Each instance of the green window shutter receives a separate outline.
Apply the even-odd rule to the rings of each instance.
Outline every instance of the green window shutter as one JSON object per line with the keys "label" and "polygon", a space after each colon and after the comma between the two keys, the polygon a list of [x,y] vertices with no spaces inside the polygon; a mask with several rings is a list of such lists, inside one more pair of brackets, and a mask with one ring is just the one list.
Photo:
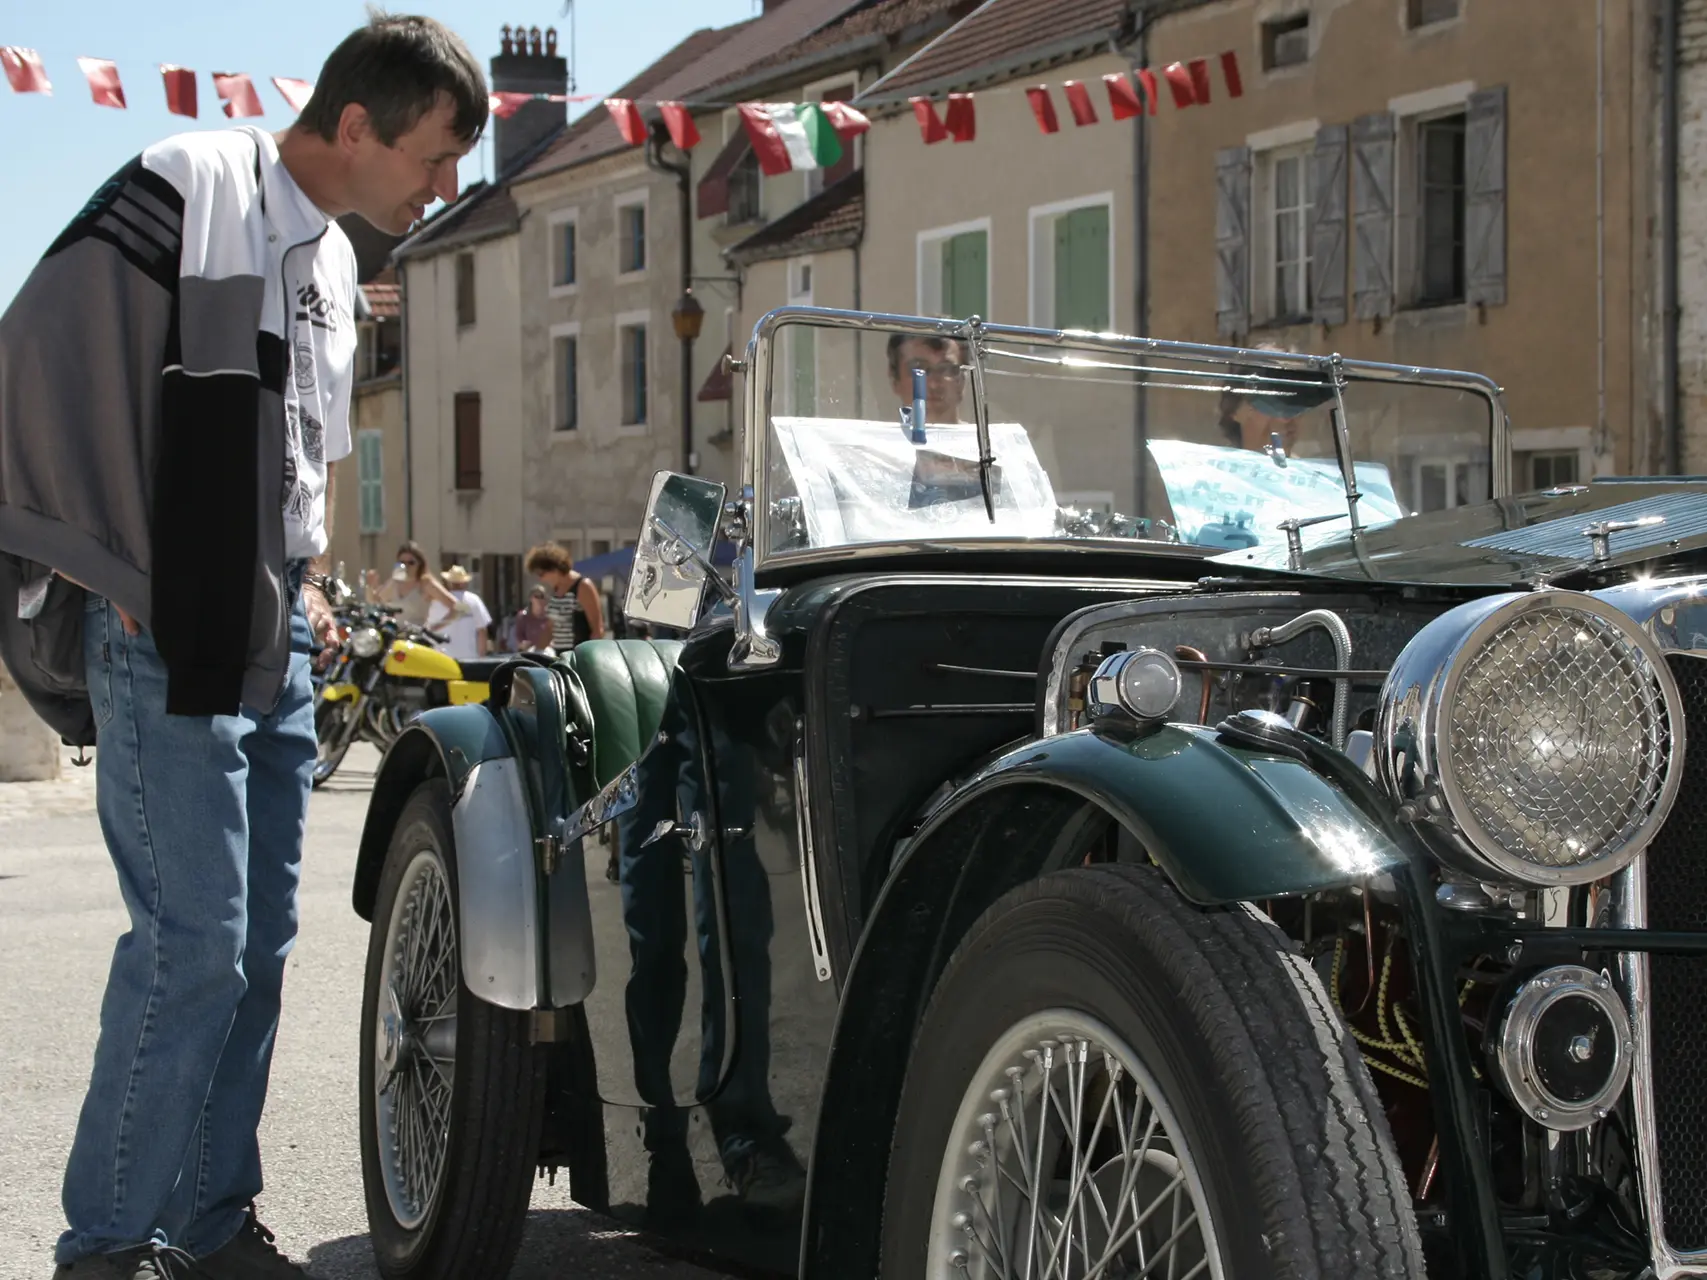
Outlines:
{"label": "green window shutter", "polygon": [[950,316],[963,319],[973,316],[988,317],[987,276],[988,239],[985,231],[975,231],[957,235],[944,242],[942,249],[943,285],[942,289],[943,309]]}
{"label": "green window shutter", "polygon": [[1103,331],[1110,329],[1109,300],[1109,211],[1107,206],[1098,205],[1072,211],[1057,218],[1055,224],[1055,327]]}
{"label": "green window shutter", "polygon": [[364,432],[359,435],[358,464],[360,523],[362,533],[377,533],[383,531],[385,525],[383,495],[383,448],[381,435],[376,432]]}

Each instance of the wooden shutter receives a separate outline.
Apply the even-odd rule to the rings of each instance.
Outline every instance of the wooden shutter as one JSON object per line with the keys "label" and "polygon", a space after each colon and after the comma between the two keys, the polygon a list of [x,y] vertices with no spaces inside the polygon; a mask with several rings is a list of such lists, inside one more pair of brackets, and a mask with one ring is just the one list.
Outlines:
{"label": "wooden shutter", "polygon": [[373,534],[383,531],[385,524],[383,484],[383,438],[379,432],[364,430],[358,434],[358,476],[360,533]]}
{"label": "wooden shutter", "polygon": [[454,428],[455,474],[455,487],[459,490],[478,490],[482,487],[481,464],[481,401],[478,393],[457,393],[454,403],[455,409]]}
{"label": "wooden shutter", "polygon": [[1506,272],[1506,86],[1472,92],[1468,101],[1465,146],[1465,300],[1476,305],[1504,305],[1507,297]]}
{"label": "wooden shutter", "polygon": [[988,318],[987,287],[987,235],[983,230],[956,235],[942,245],[942,269],[943,275],[942,302],[944,313],[962,319],[975,315]]}
{"label": "wooden shutter", "polygon": [[1077,209],[1059,216],[1055,223],[1055,327],[1103,332],[1110,328],[1109,304],[1110,292],[1109,265],[1109,208],[1104,204]]}
{"label": "wooden shutter", "polygon": [[1244,333],[1250,329],[1250,234],[1252,155],[1249,147],[1234,147],[1218,150],[1216,158],[1216,301],[1218,331],[1224,338]]}
{"label": "wooden shutter", "polygon": [[1353,219],[1355,234],[1354,285],[1356,318],[1367,319],[1391,315],[1394,309],[1395,118],[1389,113],[1376,113],[1356,119],[1351,130],[1352,153]]}
{"label": "wooden shutter", "polygon": [[458,254],[456,261],[455,298],[458,326],[463,327],[472,326],[476,321],[475,288],[475,257],[473,253]]}
{"label": "wooden shutter", "polygon": [[1312,223],[1309,231],[1311,251],[1311,287],[1313,319],[1322,325],[1339,325],[1347,321],[1346,204],[1347,175],[1346,166],[1350,132],[1345,125],[1331,125],[1318,130],[1311,160]]}

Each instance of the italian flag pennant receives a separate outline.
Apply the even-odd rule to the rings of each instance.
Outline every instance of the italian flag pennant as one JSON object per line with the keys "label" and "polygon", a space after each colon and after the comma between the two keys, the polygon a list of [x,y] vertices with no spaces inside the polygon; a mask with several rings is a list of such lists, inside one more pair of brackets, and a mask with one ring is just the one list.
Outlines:
{"label": "italian flag pennant", "polygon": [[773,176],[792,171],[804,171],[832,167],[843,158],[843,144],[827,107],[839,108],[834,115],[845,120],[856,116],[863,122],[865,117],[842,104],[773,104],[747,103],[737,106],[763,174]]}
{"label": "italian flag pennant", "polygon": [[257,92],[250,77],[245,73],[216,73],[212,77],[218,96],[222,101],[225,114],[230,118],[247,118],[263,116],[264,112]]}
{"label": "italian flag pennant", "polygon": [[160,64],[169,113],[195,118],[198,113],[197,84],[194,71],[189,69],[170,64]]}
{"label": "italian flag pennant", "polygon": [[35,50],[21,47],[0,47],[0,64],[13,90],[18,93],[35,93],[51,95],[51,84],[47,76],[39,54]]}

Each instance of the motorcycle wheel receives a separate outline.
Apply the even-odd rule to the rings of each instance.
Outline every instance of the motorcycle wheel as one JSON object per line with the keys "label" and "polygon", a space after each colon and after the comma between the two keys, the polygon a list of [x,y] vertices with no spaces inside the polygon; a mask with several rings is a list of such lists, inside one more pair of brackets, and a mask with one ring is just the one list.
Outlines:
{"label": "motorcycle wheel", "polygon": [[312,777],[312,787],[318,789],[333,776],[347,754],[349,747],[358,735],[359,723],[351,724],[352,719],[359,720],[360,705],[347,700],[332,702],[321,700],[315,708],[315,722],[318,744],[318,751]]}

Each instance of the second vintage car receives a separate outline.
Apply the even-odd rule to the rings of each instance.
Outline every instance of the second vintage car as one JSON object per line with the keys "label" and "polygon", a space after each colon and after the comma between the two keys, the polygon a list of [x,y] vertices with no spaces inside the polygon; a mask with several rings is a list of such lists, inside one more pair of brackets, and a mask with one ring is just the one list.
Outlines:
{"label": "second vintage car", "polygon": [[655,478],[626,610],[686,640],[591,642],[551,665],[513,664],[495,674],[489,703],[427,711],[386,754],[363,834],[353,904],[372,923],[361,1040],[361,1137],[372,1243],[386,1277],[496,1278],[513,1262],[536,1174],[563,1171],[578,1202],[753,1271],[816,1277],[1423,1277],[1439,1280],[1707,1275],[1707,1052],[1698,1005],[1707,953],[1707,777],[1685,741],[1707,704],[1707,484],[1617,480],[1511,497],[1508,428],[1496,386],[1478,375],[961,321],[787,309],[761,320],[743,363],[748,409],[739,489],[673,473]]}

